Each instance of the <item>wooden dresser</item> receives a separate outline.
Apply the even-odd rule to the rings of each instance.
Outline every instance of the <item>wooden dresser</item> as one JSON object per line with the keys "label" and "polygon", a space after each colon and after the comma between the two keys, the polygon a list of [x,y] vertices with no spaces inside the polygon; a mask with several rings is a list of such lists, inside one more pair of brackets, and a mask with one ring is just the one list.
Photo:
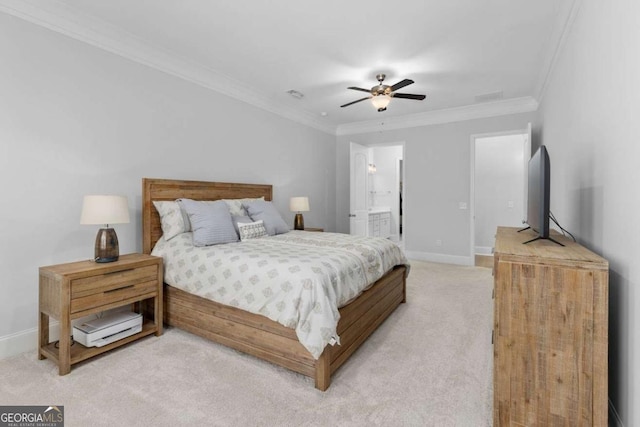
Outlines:
{"label": "wooden dresser", "polygon": [[494,426],[540,426],[553,425],[576,426],[607,426],[608,392],[608,261],[557,233],[553,237],[566,245],[563,247],[547,240],[540,240],[526,245],[521,244],[534,236],[530,230],[518,233],[516,228],[498,227],[494,256]]}

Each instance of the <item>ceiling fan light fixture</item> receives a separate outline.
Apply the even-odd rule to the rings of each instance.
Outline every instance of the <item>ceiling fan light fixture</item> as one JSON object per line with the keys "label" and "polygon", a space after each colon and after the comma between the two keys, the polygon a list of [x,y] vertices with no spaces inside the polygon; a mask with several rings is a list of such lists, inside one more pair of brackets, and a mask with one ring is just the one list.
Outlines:
{"label": "ceiling fan light fixture", "polygon": [[347,89],[365,92],[370,95],[339,106],[342,108],[370,99],[372,103],[379,113],[380,112],[385,111],[392,97],[401,99],[420,100],[424,100],[427,95],[423,95],[404,93],[398,93],[397,90],[412,84],[415,82],[410,79],[404,79],[391,86],[382,84],[385,77],[384,73],[376,76],[379,83],[378,85],[368,89],[357,87],[348,87]]}
{"label": "ceiling fan light fixture", "polygon": [[380,112],[386,110],[387,107],[391,99],[390,95],[382,94],[381,95],[377,95],[372,97],[371,99],[372,103],[374,106]]}

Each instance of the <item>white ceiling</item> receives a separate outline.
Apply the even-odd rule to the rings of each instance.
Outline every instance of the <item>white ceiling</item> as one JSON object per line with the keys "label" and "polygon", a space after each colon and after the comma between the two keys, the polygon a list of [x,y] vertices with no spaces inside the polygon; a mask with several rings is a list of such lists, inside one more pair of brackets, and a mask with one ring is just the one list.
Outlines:
{"label": "white ceiling", "polygon": [[[475,96],[502,91],[503,99],[539,98],[548,72],[572,11],[574,0],[406,0],[393,3],[379,0],[229,1],[186,0],[176,1],[140,0],[82,0],[36,1],[0,0],[0,9],[151,65],[173,63],[174,73],[257,105],[327,130],[355,122],[380,120],[475,105]],[[376,83],[375,74],[386,72],[388,85],[408,77],[416,82],[399,92],[427,94],[425,101],[393,99],[386,112],[378,113],[368,100],[342,109],[339,105],[367,96],[362,92],[347,90],[348,86],[371,87]],[[291,89],[304,93],[303,100],[294,99],[285,92]]]}

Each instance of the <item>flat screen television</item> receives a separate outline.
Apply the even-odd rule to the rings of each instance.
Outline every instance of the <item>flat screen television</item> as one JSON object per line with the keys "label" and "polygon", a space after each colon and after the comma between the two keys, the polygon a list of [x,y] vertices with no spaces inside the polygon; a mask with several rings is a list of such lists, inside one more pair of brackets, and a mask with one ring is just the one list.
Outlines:
{"label": "flat screen television", "polygon": [[550,217],[550,159],[546,147],[541,145],[528,162],[528,180],[527,217],[526,222],[528,227],[520,231],[531,229],[538,235],[534,238],[523,243],[526,244],[542,239],[546,239],[558,244],[563,245],[550,237],[549,219]]}

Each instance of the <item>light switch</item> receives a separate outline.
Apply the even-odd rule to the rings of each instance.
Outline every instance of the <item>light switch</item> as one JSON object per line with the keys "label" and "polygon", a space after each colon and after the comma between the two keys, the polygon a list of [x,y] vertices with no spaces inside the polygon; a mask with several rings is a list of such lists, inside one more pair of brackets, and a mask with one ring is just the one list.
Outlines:
{"label": "light switch", "polygon": [[512,201],[508,201],[508,208],[514,208],[514,202]]}
{"label": "light switch", "polygon": [[467,209],[467,203],[465,202],[459,202],[459,209],[463,210]]}

